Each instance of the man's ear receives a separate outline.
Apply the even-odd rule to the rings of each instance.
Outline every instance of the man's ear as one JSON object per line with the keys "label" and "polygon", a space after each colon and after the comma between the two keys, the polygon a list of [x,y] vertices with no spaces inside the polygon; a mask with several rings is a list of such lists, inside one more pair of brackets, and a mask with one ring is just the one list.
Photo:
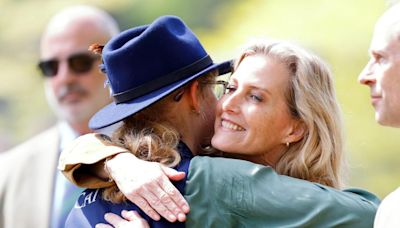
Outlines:
{"label": "man's ear", "polygon": [[189,88],[189,94],[188,92],[190,99],[190,104],[191,106],[193,111],[200,112],[200,108],[199,93],[198,94],[199,86],[199,82],[197,81],[193,81],[195,82],[192,82]]}
{"label": "man's ear", "polygon": [[300,120],[295,120],[292,125],[286,137],[285,136],[285,141],[282,143],[294,143],[300,141],[304,136],[307,130],[306,126],[304,122]]}

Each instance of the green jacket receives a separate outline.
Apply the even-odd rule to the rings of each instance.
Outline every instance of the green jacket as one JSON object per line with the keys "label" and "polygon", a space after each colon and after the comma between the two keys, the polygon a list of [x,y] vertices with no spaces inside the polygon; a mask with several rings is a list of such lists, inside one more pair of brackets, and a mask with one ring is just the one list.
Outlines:
{"label": "green jacket", "polygon": [[191,208],[185,227],[277,227],[281,228],[288,227],[338,227],[365,228],[373,226],[374,217],[380,200],[372,194],[363,190],[350,189],[342,191],[315,183],[277,174],[271,167],[267,167],[241,160],[222,158],[213,158],[196,156],[191,162],[185,192],[185,196]]}

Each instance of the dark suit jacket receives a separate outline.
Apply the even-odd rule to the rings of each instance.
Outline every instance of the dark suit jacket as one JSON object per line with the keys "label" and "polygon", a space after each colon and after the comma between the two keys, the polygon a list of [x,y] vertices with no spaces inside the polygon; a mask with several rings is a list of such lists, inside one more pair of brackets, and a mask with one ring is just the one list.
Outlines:
{"label": "dark suit jacket", "polygon": [[6,228],[49,227],[50,215],[53,193],[56,166],[58,161],[60,135],[56,127],[52,127],[44,132],[9,151],[0,154],[0,228]]}

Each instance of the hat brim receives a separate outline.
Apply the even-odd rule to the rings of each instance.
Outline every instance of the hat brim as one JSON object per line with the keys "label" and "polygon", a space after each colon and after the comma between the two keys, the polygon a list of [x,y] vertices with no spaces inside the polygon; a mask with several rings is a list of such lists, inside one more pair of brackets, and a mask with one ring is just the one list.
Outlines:
{"label": "hat brim", "polygon": [[218,69],[220,74],[221,75],[226,73],[231,72],[231,61],[227,61],[217,64],[213,64],[194,75],[187,78],[183,80],[178,81],[147,94],[143,96],[124,103],[117,104],[113,102],[99,110],[89,121],[89,128],[96,130],[104,128],[120,121],[134,114],[156,102],[170,94],[191,81],[213,70]]}

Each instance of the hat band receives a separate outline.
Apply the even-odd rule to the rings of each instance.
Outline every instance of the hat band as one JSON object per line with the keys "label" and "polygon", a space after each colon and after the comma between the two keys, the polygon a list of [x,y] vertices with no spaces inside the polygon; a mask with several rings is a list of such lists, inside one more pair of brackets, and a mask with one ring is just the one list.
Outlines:
{"label": "hat band", "polygon": [[205,68],[213,63],[212,59],[207,55],[201,59],[185,67],[171,73],[167,75],[151,81],[134,88],[117,94],[113,94],[113,98],[116,104],[123,103],[142,96],[165,86],[173,83],[180,80],[185,79],[190,75],[194,75]]}

